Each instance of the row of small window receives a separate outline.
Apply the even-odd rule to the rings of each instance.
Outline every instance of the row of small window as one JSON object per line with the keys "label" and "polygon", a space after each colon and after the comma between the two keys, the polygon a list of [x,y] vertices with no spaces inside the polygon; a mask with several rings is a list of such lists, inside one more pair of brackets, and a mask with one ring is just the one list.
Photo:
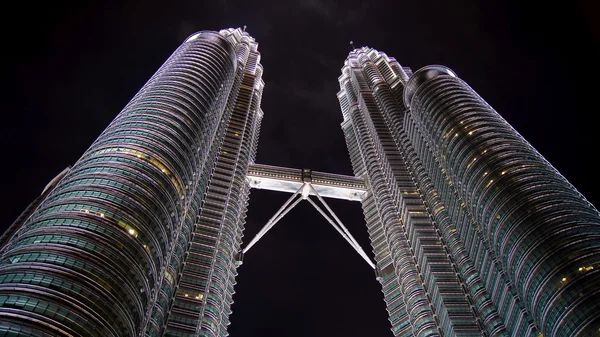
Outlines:
{"label": "row of small window", "polygon": [[[164,109],[150,109],[149,108],[136,110],[135,113],[124,118],[117,119],[113,124],[115,128],[138,129],[149,129],[156,130],[160,132],[168,132],[185,138],[191,141],[194,134],[193,130],[188,123],[185,123],[181,116],[171,117],[170,114],[176,111],[166,111]],[[188,120],[186,115],[185,120]]]}
{"label": "row of small window", "polygon": [[54,254],[40,254],[34,253],[14,255],[8,258],[11,264],[31,262],[46,263],[65,267],[78,272],[86,271],[82,273],[91,276],[101,284],[105,285],[110,288],[109,283],[114,283],[112,278],[111,273],[123,273],[124,278],[136,284],[136,289],[143,288],[148,286],[148,280],[141,270],[125,265],[132,260],[125,261],[123,255],[116,255],[94,244],[74,238],[56,235],[45,235],[24,239],[22,244],[35,243],[47,243],[64,244],[78,247],[88,251],[90,255],[95,254],[96,259],[100,261],[107,261],[111,264],[100,268],[93,264],[84,262],[86,258],[76,259],[71,257]]}
{"label": "row of small window", "polygon": [[[99,179],[106,178],[107,173],[111,175],[111,180],[118,181],[124,183],[124,188],[132,188],[131,184],[148,191],[161,189],[161,193],[166,186],[166,193],[175,196],[173,199],[178,200],[183,191],[182,182],[179,178],[170,174],[170,169],[166,168],[163,164],[151,158],[149,160],[152,166],[146,165],[146,161],[142,162],[132,160],[126,157],[112,156],[95,157],[85,161],[84,168],[78,168],[73,171],[72,179],[65,181],[66,187],[71,181],[83,175],[87,179]],[[129,154],[141,156],[141,152],[129,149],[121,151],[111,148],[97,151],[120,152],[124,154]],[[177,193],[170,187],[168,181],[172,181],[175,186]],[[132,167],[115,164],[110,162],[124,163]],[[162,172],[160,173],[151,168],[157,168]],[[106,182],[111,185],[116,183]],[[192,184],[191,179],[188,184]]]}
{"label": "row of small window", "polygon": [[[18,272],[16,273],[5,274],[0,276],[0,284],[7,284],[30,285],[34,285],[54,290],[64,295],[74,297],[92,307],[97,307],[93,310],[103,312],[104,317],[110,317],[115,323],[119,323],[119,318],[114,309],[100,301],[97,301],[98,295],[85,288],[80,285],[67,281],[64,279],[38,273],[32,273]],[[131,309],[135,309],[133,306]]]}
{"label": "row of small window", "polygon": [[[168,143],[159,143],[159,140],[153,141],[147,138],[142,139],[138,138],[114,138],[112,139],[102,139],[102,141],[97,143],[98,145],[107,146],[111,146],[116,145],[120,146],[127,145],[138,146],[143,153],[149,153],[153,154],[151,157],[162,164],[162,166],[172,168],[168,170],[177,172],[179,176],[186,176],[187,169],[191,168],[191,163],[186,153]],[[122,152],[133,152],[132,149],[127,148]]]}
{"label": "row of small window", "polygon": [[[77,314],[72,310],[66,309],[70,306],[63,302],[60,306],[53,303],[31,297],[11,295],[0,295],[0,313],[2,308],[11,309],[17,309],[26,312],[30,312],[45,316],[57,322],[68,326],[82,336],[91,336],[106,337],[99,335],[99,330],[98,332],[91,323],[90,325],[87,317],[83,317]],[[126,331],[121,332],[126,333]]]}
{"label": "row of small window", "polygon": [[[155,142],[160,142],[160,145],[176,153],[189,158],[193,153],[192,144],[186,143],[181,139],[173,135],[157,134],[155,132],[131,130],[118,130],[104,135],[102,139],[99,143],[103,144],[115,142],[121,143],[118,145],[123,145],[126,143],[130,143],[143,144],[147,146]],[[154,150],[160,153],[162,149],[157,146],[155,147],[149,146]],[[151,141],[146,143],[145,140]]]}
{"label": "row of small window", "polygon": [[142,106],[150,100],[155,100],[169,104],[173,109],[183,115],[184,113],[189,118],[199,119],[197,117],[204,117],[209,110],[208,106],[210,104],[204,96],[197,92],[192,93],[179,83],[175,83],[169,80],[168,75],[163,75],[158,82],[154,82],[152,88],[146,92],[145,97],[134,105],[136,107]]}
{"label": "row of small window", "polygon": [[[105,209],[102,209],[94,205],[74,203],[69,203],[67,204],[63,204],[42,208],[38,214],[40,215],[45,214],[55,214],[60,213],[61,217],[66,215],[60,211],[73,211],[78,212],[100,214],[102,218],[108,219],[112,219],[111,224],[117,223],[122,228],[126,230],[131,235],[137,237],[141,234],[140,240],[144,242],[147,246],[155,239],[157,240],[163,250],[166,249],[164,245],[167,239],[165,232],[161,230],[163,228],[155,226],[151,228],[155,229],[154,236],[151,238],[143,237],[150,234],[149,232],[136,230],[125,222],[126,219],[117,218],[114,212],[109,212]],[[174,227],[174,225],[168,223],[164,225]],[[144,226],[136,226],[138,229]]]}
{"label": "row of small window", "polygon": [[[56,226],[77,228],[83,230],[83,235],[90,235],[84,233],[88,231],[109,237],[114,240],[121,241],[125,237],[120,230],[116,230],[115,227],[97,224],[88,220],[68,218],[55,218],[39,221],[35,221],[26,229],[31,230],[39,228],[50,227]],[[89,209],[84,209],[86,214],[98,214],[106,218],[110,217],[112,215],[104,210],[99,210],[94,207],[89,207]],[[145,255],[132,253],[138,258],[138,263],[145,268],[150,268],[146,262]],[[146,250],[150,253],[154,248],[146,244]],[[58,214],[54,214],[56,217]]]}
{"label": "row of small window", "polygon": [[[87,173],[100,173],[104,172],[111,173],[116,173],[133,179],[139,181],[147,180],[145,176],[151,176],[154,184],[159,183],[163,180],[164,175],[150,169],[147,164],[141,164],[146,162],[135,161],[125,157],[113,156],[102,156],[98,157],[86,158],[85,162],[78,164],[78,167],[72,170],[71,177],[75,177]],[[123,148],[116,148],[105,148],[94,153],[97,154],[112,153],[133,154],[139,153],[141,157],[141,152],[135,150]],[[133,167],[121,166],[123,165],[118,166],[110,162],[122,162],[132,166]],[[164,167],[164,165],[153,165],[150,167]],[[101,163],[101,165],[92,165],[95,163]],[[85,168],[79,169],[82,164]]]}

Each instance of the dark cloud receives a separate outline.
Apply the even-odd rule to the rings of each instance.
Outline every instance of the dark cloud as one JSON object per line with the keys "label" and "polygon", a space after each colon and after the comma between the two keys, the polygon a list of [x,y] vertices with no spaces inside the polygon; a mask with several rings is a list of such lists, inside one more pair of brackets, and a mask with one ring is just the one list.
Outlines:
{"label": "dark cloud", "polygon": [[329,18],[336,13],[338,8],[338,4],[334,1],[330,0],[307,0],[299,3],[300,5],[299,7],[312,13],[325,18]]}

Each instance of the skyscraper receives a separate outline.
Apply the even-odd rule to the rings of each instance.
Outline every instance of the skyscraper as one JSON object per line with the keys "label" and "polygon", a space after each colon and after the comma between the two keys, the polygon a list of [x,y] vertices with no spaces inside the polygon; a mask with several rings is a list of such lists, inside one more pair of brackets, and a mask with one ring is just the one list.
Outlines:
{"label": "skyscraper", "polygon": [[207,335],[225,336],[236,267],[235,258],[239,249],[248,193],[245,175],[248,164],[254,158],[261,117],[262,70],[255,40],[239,28],[219,32],[203,31],[189,37],[150,79],[68,172],[57,182],[31,214],[24,215],[11,227],[13,235],[2,248],[0,267],[0,334],[27,336],[123,336],[194,335],[202,328]]}
{"label": "skyscraper", "polygon": [[[226,336],[236,272],[246,252],[295,205],[307,199],[374,270],[382,289],[394,336],[592,336],[600,326],[600,217],[597,210],[487,104],[448,68],[432,65],[413,73],[385,54],[366,47],[351,52],[342,69],[338,96],[343,116],[342,125],[355,175],[351,176],[254,164],[261,120],[262,70],[256,41],[242,29],[229,29],[218,32],[204,31],[189,36],[72,167],[58,175],[0,239],[0,333],[18,336]],[[264,188],[293,194],[252,241],[242,249],[242,235],[250,188]],[[361,201],[376,261],[375,265],[327,205],[323,197]],[[325,207],[325,211],[312,200],[315,196]]]}
{"label": "skyscraper", "polygon": [[441,66],[428,66],[414,73],[383,53],[370,48],[360,48],[351,52],[343,67],[338,96],[344,118],[343,127],[355,175],[365,177],[370,190],[362,201],[394,336],[592,336],[598,333],[600,326],[600,219],[598,211],[494,110],[448,68]]}

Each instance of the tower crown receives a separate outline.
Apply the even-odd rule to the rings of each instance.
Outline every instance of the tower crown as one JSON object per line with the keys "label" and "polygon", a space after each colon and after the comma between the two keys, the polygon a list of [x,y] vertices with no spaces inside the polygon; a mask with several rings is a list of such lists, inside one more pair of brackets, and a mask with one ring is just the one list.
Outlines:
{"label": "tower crown", "polygon": [[403,97],[404,105],[409,108],[413,96],[416,91],[422,84],[431,79],[440,76],[445,76],[458,77],[450,68],[440,65],[428,65],[417,70],[410,78],[404,89]]}

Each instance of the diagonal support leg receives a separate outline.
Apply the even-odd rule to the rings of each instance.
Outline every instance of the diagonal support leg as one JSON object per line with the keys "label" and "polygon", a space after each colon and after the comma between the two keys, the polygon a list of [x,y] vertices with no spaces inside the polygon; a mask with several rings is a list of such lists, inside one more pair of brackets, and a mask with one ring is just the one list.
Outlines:
{"label": "diagonal support leg", "polygon": [[295,202],[290,205],[293,199],[301,193],[304,188],[305,184],[303,184],[282,206],[269,220],[244,249],[243,248],[243,253],[245,253],[255,244],[284,216],[301,201],[303,200],[302,197],[298,198]]}
{"label": "diagonal support leg", "polygon": [[[243,250],[241,254],[242,256],[255,244],[281,219],[292,209],[305,198],[336,230],[357,252],[373,269],[377,269],[375,265],[370,259],[354,238],[321,196],[318,193],[310,183],[304,183],[281,207],[269,220]],[[309,196],[310,190],[316,195],[318,199],[328,211],[329,215],[318,206]],[[292,202],[297,196],[298,198],[293,202]]]}
{"label": "diagonal support leg", "polygon": [[364,252],[358,243],[343,224],[342,223],[333,211],[328,205],[325,201],[312,186],[309,185],[313,192],[328,211],[336,221],[337,223],[352,241],[356,247],[358,247],[364,254]]}
{"label": "diagonal support leg", "polygon": [[324,211],[319,208],[310,198],[306,198],[319,212],[344,238],[370,266],[374,269],[376,268],[375,264],[372,262],[354,238],[321,196],[317,192],[309,183],[309,186],[317,197],[336,221],[337,225],[326,215]]}
{"label": "diagonal support leg", "polygon": [[336,230],[357,252],[374,270],[375,266],[361,248],[354,245],[353,241],[347,236],[323,210],[313,201],[309,198],[306,198],[309,202]]}

